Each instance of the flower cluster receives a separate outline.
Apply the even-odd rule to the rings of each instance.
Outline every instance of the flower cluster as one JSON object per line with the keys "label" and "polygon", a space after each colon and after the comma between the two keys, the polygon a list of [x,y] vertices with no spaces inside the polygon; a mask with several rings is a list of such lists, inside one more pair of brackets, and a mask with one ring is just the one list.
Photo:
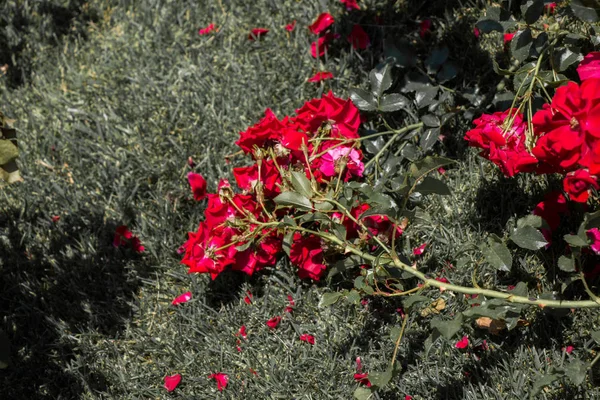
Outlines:
{"label": "flower cluster", "polygon": [[471,146],[483,149],[481,155],[496,164],[506,176],[512,176],[520,172],[534,172],[540,174],[560,174],[564,175],[563,186],[571,201],[586,203],[591,189],[598,189],[598,178],[600,174],[600,67],[600,52],[594,52],[587,55],[577,69],[583,83],[569,82],[564,86],[558,88],[550,102],[534,114],[529,124],[524,119],[520,111],[514,109],[489,115],[485,114],[474,121],[475,128],[466,133],[465,138]]}
{"label": "flower cluster", "polygon": [[[270,109],[266,109],[264,118],[241,133],[236,144],[252,161],[252,165],[234,168],[233,173],[239,192],[226,180],[221,180],[216,193],[207,195],[205,181],[192,172],[188,178],[195,199],[209,198],[204,219],[182,247],[183,263],[189,267],[188,273],[209,273],[214,279],[227,268],[251,275],[255,272],[275,264],[284,249],[301,277],[320,280],[326,270],[329,257],[340,257],[339,252],[330,251],[318,233],[336,224],[345,230],[345,239],[361,241],[366,244],[370,238],[375,237],[388,242],[392,236],[401,234],[402,230],[383,215],[360,216],[371,207],[366,203],[356,202],[346,212],[335,209],[321,215],[326,219],[302,226],[303,220],[297,225],[298,229],[289,226],[283,221],[295,221],[315,211],[306,191],[323,197],[328,193],[336,193],[342,183],[361,180],[364,172],[358,129],[361,121],[359,113],[351,101],[338,98],[330,92],[321,98],[308,101],[292,115],[280,119]],[[298,180],[303,181],[304,197],[298,192]],[[288,237],[287,250],[283,247],[286,233]]]}

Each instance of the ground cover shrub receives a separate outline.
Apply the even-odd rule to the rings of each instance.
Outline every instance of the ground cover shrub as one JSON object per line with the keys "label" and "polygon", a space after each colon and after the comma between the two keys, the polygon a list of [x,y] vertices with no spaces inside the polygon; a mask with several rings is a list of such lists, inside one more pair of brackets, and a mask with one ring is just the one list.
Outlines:
{"label": "ground cover shrub", "polygon": [[[514,80],[495,76],[493,58],[501,70],[513,70],[501,36],[480,26],[490,19],[483,3],[439,2],[425,9],[422,2],[362,2],[354,3],[243,2],[117,1],[98,5],[106,21],[102,25],[88,24],[86,40],[66,39],[34,59],[31,87],[3,87],[2,99],[21,136],[24,183],[7,189],[2,207],[2,327],[13,342],[11,365],[1,376],[7,398],[350,398],[354,392],[376,398],[510,398],[528,396],[557,377],[538,398],[569,398],[596,394],[595,367],[582,385],[574,385],[568,376],[585,371],[597,348],[589,333],[597,328],[597,312],[523,308],[517,318],[514,306],[487,302],[490,321],[464,324],[449,340],[439,335],[459,318],[481,299],[466,299],[442,288],[471,285],[474,270],[480,286],[504,289],[523,281],[531,296],[554,290],[564,275],[555,276],[545,267],[564,250],[550,247],[548,252],[527,250],[508,240],[519,217],[534,209],[551,187],[560,189],[563,183],[522,173],[508,180],[495,166],[467,150],[463,137],[473,119],[502,110],[502,87],[513,89]],[[407,197],[408,223],[399,237],[382,235],[380,241],[395,239],[396,250],[430,278],[422,288],[417,278],[388,276],[391,292],[414,287],[421,297],[365,295],[375,280],[389,265],[369,274],[370,268],[332,263],[348,256],[329,249],[297,254],[295,266],[286,257],[249,277],[242,271],[220,271],[216,279],[187,273],[176,250],[203,217],[203,182],[192,175],[195,193],[189,189],[189,171],[202,174],[211,193],[221,178],[247,177],[246,188],[262,168],[251,155],[228,157],[238,149],[233,144],[271,108],[281,121],[307,100],[325,95],[350,107],[349,96],[365,118],[357,130],[362,140],[340,141],[326,125],[311,139],[341,143],[358,151],[348,182],[352,197],[375,203],[373,209],[400,223],[383,192],[391,190],[398,212]],[[279,205],[300,228],[320,225],[341,236],[346,218],[313,220],[315,212]],[[286,190],[306,189],[312,206],[328,186],[336,193],[337,176],[327,176],[308,190],[299,173],[280,179]],[[440,158],[457,160],[424,177],[438,194],[399,187],[417,177],[418,167]],[[480,246],[507,246],[514,260],[509,272],[499,268]],[[532,26],[560,17],[571,29],[589,26],[576,21],[568,4],[559,4],[554,15],[547,11]],[[307,29],[325,11],[335,22],[316,35]],[[360,182],[372,173],[383,189],[371,194]],[[303,271],[322,273],[319,283],[297,278],[298,264]],[[576,281],[564,294],[573,298],[587,296]],[[331,161],[343,163],[351,153],[331,151]],[[382,246],[368,235],[363,244],[376,253]],[[246,251],[259,246],[261,237],[248,236]],[[560,221],[577,227],[582,211]],[[521,21],[520,3],[511,2],[511,13]],[[290,170],[298,173],[309,166],[298,159]],[[564,75],[576,80],[576,60]],[[263,190],[266,211],[275,206]],[[289,233],[294,226],[287,218],[281,225]],[[349,202],[341,189],[334,201]],[[501,315],[513,330],[498,324]],[[593,51],[589,43],[578,54]],[[393,353],[396,362],[387,374]],[[500,239],[488,244],[493,233]]]}

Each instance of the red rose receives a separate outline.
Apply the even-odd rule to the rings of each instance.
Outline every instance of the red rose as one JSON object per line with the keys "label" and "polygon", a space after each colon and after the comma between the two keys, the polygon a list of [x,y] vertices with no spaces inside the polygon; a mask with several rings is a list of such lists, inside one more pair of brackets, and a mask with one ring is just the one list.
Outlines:
{"label": "red rose", "polygon": [[188,241],[183,246],[185,253],[181,263],[189,267],[188,273],[210,273],[213,280],[229,265],[233,263],[236,251],[235,246],[224,247],[230,243],[234,234],[233,229],[221,227],[214,229],[209,229],[205,222],[200,222],[197,232],[190,232]]}
{"label": "red rose", "polygon": [[596,178],[590,175],[587,170],[580,169],[565,176],[563,183],[564,190],[568,193],[571,200],[583,203],[587,202],[589,195],[589,189],[592,188],[598,189],[599,187]]}
{"label": "red rose", "polygon": [[207,194],[206,192],[207,184],[205,180],[202,175],[192,172],[188,173],[188,181],[192,190],[193,196],[196,201],[199,201],[205,198]]}
{"label": "red rose", "polygon": [[277,316],[270,319],[266,322],[266,324],[270,329],[274,329],[278,326],[282,319],[281,316]]}
{"label": "red rose", "polygon": [[317,35],[324,31],[334,23],[334,17],[330,14],[326,12],[319,15],[315,21],[308,28],[312,33]]}
{"label": "red rose", "polygon": [[252,153],[254,150],[254,146],[260,148],[267,147],[267,142],[270,140],[274,140],[279,139],[281,130],[286,126],[280,121],[279,121],[271,109],[265,109],[265,117],[256,124],[250,127],[245,131],[240,133],[240,137],[236,144],[246,153]]}
{"label": "red rose", "polygon": [[589,52],[580,63],[577,69],[581,81],[584,81],[590,78],[600,78],[600,52]]}
{"label": "red rose", "polygon": [[321,126],[325,122],[330,121],[332,129],[331,136],[338,138],[349,138],[354,139],[359,137],[358,130],[361,121],[359,112],[350,99],[345,100],[337,97],[331,92],[319,99],[314,99],[307,102],[299,109],[296,110],[297,117],[293,120],[307,132],[315,133]]}
{"label": "red rose", "polygon": [[316,235],[302,236],[300,233],[296,232],[293,238],[294,240],[290,250],[290,261],[299,268],[298,274],[301,279],[310,278],[318,281],[325,271],[326,267],[323,263],[324,259],[323,250],[321,246],[321,239]]}
{"label": "red rose", "polygon": [[370,44],[370,40],[368,35],[360,25],[355,24],[350,34],[347,39],[352,45],[354,49],[359,49],[363,50],[367,48]]}

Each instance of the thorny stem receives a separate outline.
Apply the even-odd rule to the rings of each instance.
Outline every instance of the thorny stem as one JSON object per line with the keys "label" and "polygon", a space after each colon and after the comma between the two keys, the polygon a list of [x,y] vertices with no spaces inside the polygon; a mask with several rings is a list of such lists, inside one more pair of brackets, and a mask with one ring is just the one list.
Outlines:
{"label": "thorny stem", "polygon": [[395,348],[393,354],[391,364],[391,368],[393,369],[396,359],[397,354],[401,340],[403,336],[407,324],[408,318],[408,314],[404,314],[403,318],[403,322],[401,328],[401,330],[395,344]]}

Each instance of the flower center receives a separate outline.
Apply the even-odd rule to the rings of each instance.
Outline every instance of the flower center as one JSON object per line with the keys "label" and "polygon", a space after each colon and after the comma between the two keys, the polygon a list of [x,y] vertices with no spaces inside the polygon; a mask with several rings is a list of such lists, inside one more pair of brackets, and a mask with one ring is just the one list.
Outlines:
{"label": "flower center", "polygon": [[570,120],[570,128],[573,130],[578,130],[580,125],[578,120],[574,117]]}

